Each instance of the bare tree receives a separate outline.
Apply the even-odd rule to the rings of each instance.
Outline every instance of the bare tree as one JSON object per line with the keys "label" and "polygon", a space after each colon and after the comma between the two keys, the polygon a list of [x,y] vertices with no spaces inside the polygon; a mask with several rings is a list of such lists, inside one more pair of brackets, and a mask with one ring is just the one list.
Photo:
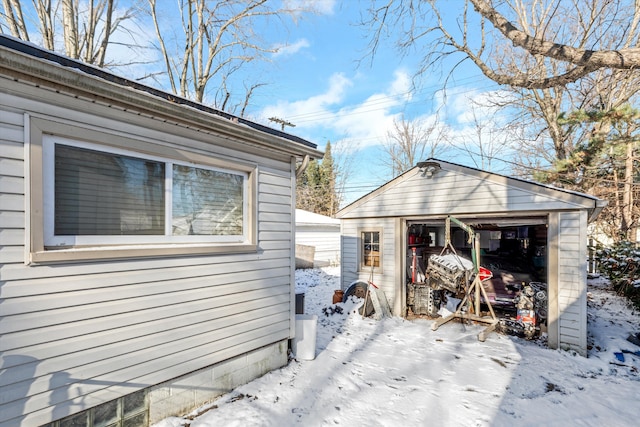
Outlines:
{"label": "bare tree", "polygon": [[[69,57],[102,67],[112,65],[126,65],[107,62],[107,49],[115,32],[120,30],[128,34],[125,23],[133,20],[141,12],[135,3],[129,9],[116,9],[114,0],[32,0],[31,4],[15,0],[2,0],[3,11],[0,22],[0,31],[8,30],[12,36],[26,41],[41,39],[42,46],[50,50],[59,50]],[[28,23],[34,21],[37,25],[34,35],[30,33]],[[133,48],[136,44],[133,35],[128,45]],[[60,39],[64,45],[59,48],[56,44]],[[132,64],[135,60],[126,62]]]}
{"label": "bare tree", "polygon": [[272,21],[284,26],[287,19],[295,20],[298,15],[311,9],[286,5],[294,3],[284,2],[282,7],[274,7],[266,0],[231,0],[219,1],[197,0],[179,0],[177,13],[171,15],[172,19],[178,17],[183,31],[171,37],[162,22],[157,0],[148,0],[170,87],[173,92],[188,98],[203,102],[209,88],[215,86],[218,91],[214,100],[209,100],[218,107],[229,111],[239,107],[243,112],[251,92],[265,83],[254,81],[245,84],[244,99],[233,105],[229,104],[232,97],[239,98],[232,90],[231,78],[248,63],[268,60],[267,54],[276,52],[277,49],[266,44],[254,29],[263,28]]}
{"label": "bare tree", "polygon": [[[587,136],[576,128],[563,127],[557,122],[562,112],[585,108],[614,109],[636,98],[640,85],[640,74],[631,66],[638,51],[640,2],[628,0],[563,0],[529,1],[510,0],[498,2],[486,0],[465,0],[462,8],[452,8],[448,1],[389,0],[383,7],[372,7],[369,24],[374,30],[371,47],[373,54],[389,28],[402,29],[393,33],[402,51],[406,53],[417,51],[426,52],[417,73],[433,73],[437,66],[445,67],[444,88],[457,67],[470,62],[488,78],[511,89],[515,96],[501,105],[513,114],[514,124],[522,129],[521,149],[515,152],[516,160],[524,167],[524,172],[567,158],[575,146]],[[630,62],[618,63],[609,59],[613,51]]]}
{"label": "bare tree", "polygon": [[[528,132],[527,138],[522,141],[521,154],[532,148],[535,155],[520,164],[527,166],[537,163],[531,159],[542,156],[548,165],[558,160],[566,160],[575,146],[588,137],[579,127],[565,127],[560,125],[559,118],[564,111],[586,109],[616,109],[626,104],[637,95],[640,76],[635,70],[599,69],[586,75],[575,82],[550,87],[530,88],[511,87],[516,94],[514,105],[523,112],[518,119]],[[607,13],[611,1],[596,1],[591,2],[547,2],[547,7],[542,10],[537,2],[514,2],[513,13],[520,27],[530,29],[531,34],[544,34],[560,40],[570,41],[577,46],[583,46],[596,40],[601,48],[615,48],[629,45],[629,40],[621,44],[619,31],[608,31],[612,19]],[[530,80],[538,76],[557,76],[566,71],[567,65],[561,61],[545,59],[541,56],[533,56],[528,53],[515,54],[514,50],[505,48],[502,55],[496,55],[497,62],[508,75],[514,76],[527,74]],[[637,21],[636,11],[631,8],[620,13],[615,22]],[[547,138],[551,139],[552,145],[547,148]],[[567,15],[569,19],[559,19]]]}
{"label": "bare tree", "polygon": [[[469,0],[480,15],[487,20],[516,47],[520,47],[534,57],[540,56],[568,63],[573,66],[562,74],[534,80],[529,77],[521,80],[508,76],[501,82],[502,76],[495,74],[492,80],[501,83],[531,88],[550,87],[570,83],[591,72],[600,69],[617,69],[626,70],[635,69],[640,66],[640,50],[637,46],[640,17],[640,3],[636,1],[594,1],[586,7],[590,14],[579,16],[588,18],[583,21],[583,41],[588,42],[591,30],[601,31],[591,25],[602,19],[614,23],[608,14],[613,12],[613,17],[618,16],[618,7],[627,7],[634,12],[623,20],[627,25],[621,34],[622,45],[616,49],[594,49],[586,48],[586,43],[573,46],[556,39],[557,32],[552,40],[547,39],[543,31],[531,34],[524,29],[519,28],[503,16],[493,5],[491,1],[483,0]],[[545,9],[549,14],[549,18],[559,18],[553,14],[559,7],[559,3],[549,2],[552,7]],[[574,10],[582,10],[580,2],[574,1]],[[618,29],[612,26],[607,28],[615,33]]]}
{"label": "bare tree", "polygon": [[[465,128],[461,131],[451,135],[448,139],[452,149],[460,151],[464,154],[465,158],[470,159],[477,168],[490,171],[494,169],[495,161],[504,158],[506,153],[513,150],[517,133],[522,130],[506,122],[505,118],[501,116],[502,109],[486,99],[469,99],[467,103],[469,107],[467,114],[468,118]],[[497,93],[492,98],[500,97]]]}
{"label": "bare tree", "polygon": [[[532,89],[563,86],[575,81],[596,70],[603,69],[636,70],[640,65],[640,49],[637,44],[640,33],[640,3],[634,0],[575,0],[519,1],[465,0],[462,8],[452,8],[450,2],[436,0],[390,0],[380,8],[374,0],[370,9],[371,18],[365,23],[372,27],[372,51],[375,52],[381,38],[392,28],[401,28],[399,44],[402,49],[413,48],[418,41],[428,39],[432,49],[427,52],[423,65],[426,70],[435,62],[456,53],[462,53],[488,77],[496,83]],[[548,74],[530,74],[526,68],[518,72],[504,69],[493,59],[503,57],[505,51],[510,51],[509,56],[522,58],[521,65],[546,63],[555,63]],[[603,38],[618,41],[615,46],[601,45]]]}
{"label": "bare tree", "polygon": [[441,126],[437,120],[429,122],[423,119],[418,119],[411,121],[403,116],[393,121],[393,128],[387,132],[387,140],[382,144],[383,156],[381,160],[385,168],[395,177],[412,168],[420,161],[437,157],[443,152],[445,143],[445,128]]}

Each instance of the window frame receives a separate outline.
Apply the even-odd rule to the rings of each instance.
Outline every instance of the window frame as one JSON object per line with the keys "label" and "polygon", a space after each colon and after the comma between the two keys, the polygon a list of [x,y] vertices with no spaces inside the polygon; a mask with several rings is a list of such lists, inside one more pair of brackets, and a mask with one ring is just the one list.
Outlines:
{"label": "window frame", "polygon": [[365,250],[364,246],[365,242],[363,238],[363,233],[378,233],[379,243],[378,242],[379,250],[379,266],[373,266],[373,271],[380,274],[383,270],[383,261],[384,257],[383,252],[383,229],[379,227],[366,227],[364,228],[358,228],[358,264],[360,272],[370,273],[372,269],[372,266],[367,264],[365,258]]}
{"label": "window frame", "polygon": [[[109,133],[98,130],[69,125],[33,117],[30,120],[28,144],[29,169],[29,210],[30,214],[29,235],[30,253],[29,261],[33,263],[118,258],[190,255],[195,254],[253,252],[257,251],[257,165],[234,160],[230,160],[185,150],[183,146],[178,147],[160,144],[153,140],[137,139],[115,132]],[[196,235],[178,236],[164,235],[150,236],[76,236],[73,245],[49,245],[51,236],[44,233],[53,232],[53,209],[50,196],[53,186],[53,152],[51,148],[55,140],[66,145],[88,148],[108,153],[137,157],[142,159],[165,162],[166,168],[176,164],[243,175],[243,237],[201,236]],[[165,203],[165,216],[167,211]]]}

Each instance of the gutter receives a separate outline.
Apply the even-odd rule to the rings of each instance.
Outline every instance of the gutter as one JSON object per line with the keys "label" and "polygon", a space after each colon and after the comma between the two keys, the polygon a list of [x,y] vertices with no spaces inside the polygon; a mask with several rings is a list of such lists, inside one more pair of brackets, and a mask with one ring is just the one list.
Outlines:
{"label": "gutter", "polygon": [[594,208],[590,210],[590,214],[588,218],[588,223],[589,223],[595,220],[602,210],[608,205],[608,201],[606,200],[600,199],[596,199],[594,202]]}
{"label": "gutter", "polygon": [[205,129],[253,144],[260,145],[299,157],[321,158],[322,154],[314,143],[301,138],[172,94],[117,76],[99,68],[54,53],[17,39],[0,34],[0,72],[18,81],[25,81],[60,92],[71,91],[83,98],[108,105],[117,104],[128,110],[135,110],[171,123],[181,123],[201,129]]}

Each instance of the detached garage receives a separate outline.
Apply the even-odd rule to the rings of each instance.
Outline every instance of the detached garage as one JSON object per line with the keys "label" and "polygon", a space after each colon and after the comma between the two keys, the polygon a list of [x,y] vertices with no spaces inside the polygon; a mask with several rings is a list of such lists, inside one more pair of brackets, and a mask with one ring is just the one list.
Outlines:
{"label": "detached garage", "polygon": [[436,314],[421,304],[420,285],[429,274],[429,260],[449,248],[461,258],[473,259],[470,229],[479,255],[479,264],[491,271],[493,277],[483,282],[483,303],[489,301],[500,317],[509,317],[524,286],[544,287],[546,301],[540,308],[542,330],[547,333],[548,345],[552,348],[572,349],[583,355],[587,354],[586,288],[587,262],[587,226],[607,203],[596,197],[496,174],[431,158],[342,209],[337,215],[341,222],[341,270],[342,288],[347,289],[356,281],[367,281],[373,273],[373,281],[385,294],[394,315],[405,317],[424,314]]}

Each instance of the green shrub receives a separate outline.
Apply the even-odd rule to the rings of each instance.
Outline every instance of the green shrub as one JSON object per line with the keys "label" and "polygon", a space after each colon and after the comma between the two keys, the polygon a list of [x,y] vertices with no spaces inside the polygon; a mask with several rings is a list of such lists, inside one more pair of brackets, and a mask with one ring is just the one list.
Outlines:
{"label": "green shrub", "polygon": [[640,309],[640,247],[636,244],[628,241],[624,241],[609,247],[596,247],[596,259],[598,266],[598,270],[609,278],[614,289],[618,293],[627,297]]}

